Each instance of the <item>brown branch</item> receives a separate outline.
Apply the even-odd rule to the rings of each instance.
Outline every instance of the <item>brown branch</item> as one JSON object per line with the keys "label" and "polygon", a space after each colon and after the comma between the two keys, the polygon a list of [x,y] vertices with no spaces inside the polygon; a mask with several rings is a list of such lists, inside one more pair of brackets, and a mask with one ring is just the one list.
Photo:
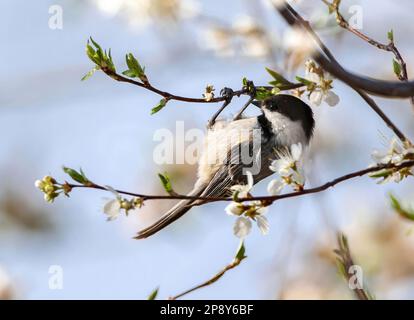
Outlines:
{"label": "brown branch", "polygon": [[[349,24],[340,12],[339,9],[339,1],[336,5],[326,0],[321,0],[330,8],[334,11],[336,15],[336,19],[339,26],[349,31],[371,45],[381,50],[393,53],[393,54],[401,67],[401,73],[397,75],[400,81],[408,81],[408,76],[407,67],[406,63],[398,49],[395,45],[394,39],[390,39],[390,43],[386,44],[381,43],[371,38],[365,34],[349,25]],[[414,105],[414,97],[411,97],[411,101]]]}
{"label": "brown branch", "polygon": [[366,102],[378,115],[386,124],[396,135],[402,142],[412,143],[410,141],[402,132],[392,121],[389,117],[385,115],[385,114],[373,99],[367,94],[361,90],[357,88],[353,88]]}
{"label": "brown branch", "polygon": [[[242,198],[236,199],[240,202],[255,201],[263,201],[269,204],[279,200],[289,198],[301,196],[309,194],[318,193],[326,190],[342,182],[371,173],[386,169],[393,169],[398,170],[414,166],[414,160],[410,160],[398,165],[392,164],[382,164],[353,172],[336,178],[326,183],[316,187],[274,196],[259,196]],[[172,195],[151,195],[129,192],[130,191],[114,190],[120,194],[141,198],[143,201],[150,200],[164,200],[168,199],[181,200],[201,200],[205,202],[234,201],[233,197],[212,197],[190,196],[178,194]],[[69,189],[82,188],[88,188],[108,191],[106,187],[90,182],[88,184],[84,185],[65,183]]]}
{"label": "brown branch", "polygon": [[[348,241],[345,235],[339,232],[338,237],[338,249],[334,250],[335,254],[337,255],[337,259],[338,265],[343,276],[347,280],[348,286],[353,279],[354,275],[350,272],[352,267],[356,265],[354,262],[349,248]],[[367,290],[363,288],[364,284],[359,282],[354,289],[352,289],[359,300],[373,300],[372,296]]]}
{"label": "brown branch", "polygon": [[[327,71],[346,83],[360,95],[368,104],[381,118],[394,133],[404,142],[411,142],[394,123],[389,119],[372,98],[371,98],[363,91],[370,91],[365,89],[364,86],[353,81],[347,81],[340,77],[338,77],[336,71],[347,72],[337,61],[334,56],[311,27],[308,21],[304,20],[290,5],[286,4],[283,7],[276,6],[276,8],[285,20],[291,25],[298,25],[310,34],[310,35],[318,45],[322,51],[328,58],[324,57],[320,52],[315,53],[314,56],[315,60]],[[400,81],[399,85],[403,85]]]}
{"label": "brown branch", "polygon": [[169,298],[169,300],[175,300],[197,290],[205,287],[211,285],[217,281],[228,271],[235,268],[236,267],[247,257],[244,255],[245,251],[243,242],[241,242],[240,246],[236,255],[232,262],[226,266],[219,272],[213,276],[213,277],[206,281],[181,293]]}
{"label": "brown branch", "polygon": [[[197,98],[181,96],[165,91],[159,89],[155,87],[148,82],[143,82],[137,81],[121,75],[113,71],[108,68],[102,68],[102,71],[114,80],[131,84],[148,90],[161,96],[167,100],[173,100],[185,102],[196,103],[213,103],[225,101],[230,97],[226,95],[219,96],[212,99],[208,101],[202,98]],[[293,84],[284,85],[278,88],[282,91],[290,90],[299,88],[305,86],[301,83],[291,83]],[[250,95],[251,93],[248,88],[244,88],[232,92],[232,97],[236,96],[238,97],[241,95]],[[254,88],[265,88],[270,90],[274,87],[268,86],[258,86]]]}
{"label": "brown branch", "polygon": [[[326,57],[320,52],[318,51],[314,53],[313,58],[327,71],[337,78],[351,86],[356,87],[371,94],[393,98],[408,98],[414,96],[414,81],[401,82],[397,81],[388,81],[370,78],[365,76],[361,76],[351,72],[343,68],[329,51],[325,45],[320,41],[319,45],[326,55]],[[297,25],[303,27],[306,31],[310,33],[315,40],[319,39],[317,35],[305,20],[288,4],[284,3],[285,4],[275,4],[274,7],[286,21],[289,25],[293,26]]]}

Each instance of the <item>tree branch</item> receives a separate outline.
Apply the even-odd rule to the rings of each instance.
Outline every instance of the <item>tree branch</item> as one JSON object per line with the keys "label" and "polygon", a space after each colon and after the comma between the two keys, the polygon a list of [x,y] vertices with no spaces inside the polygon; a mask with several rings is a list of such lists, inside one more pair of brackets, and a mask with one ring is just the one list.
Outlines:
{"label": "tree branch", "polygon": [[235,257],[231,263],[226,266],[219,272],[211,278],[208,280],[200,284],[181,293],[169,298],[171,300],[175,300],[197,290],[205,287],[211,285],[217,281],[228,271],[235,268],[236,267],[246,258],[245,254],[245,250],[243,241],[242,240],[238,249]]}
{"label": "tree branch", "polygon": [[[408,76],[407,67],[406,63],[401,54],[396,46],[392,34],[389,44],[384,44],[379,42],[371,38],[365,34],[349,25],[349,24],[340,12],[339,9],[339,3],[335,4],[331,3],[326,0],[322,0],[326,5],[334,11],[336,15],[336,19],[339,26],[349,31],[371,45],[381,50],[393,53],[397,62],[401,65],[401,73],[397,75],[400,81],[408,81]],[[411,103],[414,104],[414,97],[411,97]]]}
{"label": "tree branch", "polygon": [[[342,274],[346,280],[349,286],[351,282],[356,280],[359,281],[362,279],[357,277],[354,279],[352,278],[356,276],[352,272],[352,267],[356,265],[353,260],[349,247],[347,238],[343,233],[339,233],[337,238],[338,244],[338,249],[334,250],[334,251],[337,256],[338,267],[339,267]],[[373,300],[372,295],[365,289],[363,283],[352,283],[356,287],[352,289],[356,296],[360,300]]]}
{"label": "tree branch", "polygon": [[[226,101],[229,97],[228,95],[224,95],[207,100],[201,98],[197,98],[181,96],[167,92],[168,91],[163,91],[153,86],[148,82],[144,83],[144,82],[137,81],[121,75],[113,71],[108,68],[102,68],[102,71],[114,80],[131,84],[148,90],[161,96],[167,100],[173,100],[192,103],[213,103]],[[305,85],[301,83],[292,83],[292,84],[280,86],[279,89],[282,91],[290,90],[299,88]],[[243,89],[233,91],[231,97],[245,95],[250,95],[251,93],[248,88],[241,88]],[[257,86],[254,88],[264,88],[270,90],[274,87],[268,86]]]}
{"label": "tree branch", "polygon": [[[284,6],[276,6],[276,8],[287,22],[291,25],[298,25],[308,32],[324,53],[329,59],[329,60],[319,52],[315,53],[314,56],[315,60],[327,71],[346,83],[360,95],[368,104],[381,118],[394,133],[404,142],[411,142],[394,123],[389,119],[372,98],[369,97],[364,91],[369,91],[362,85],[356,81],[348,81],[345,79],[338,76],[337,71],[342,70],[341,72],[348,73],[337,61],[331,52],[322,41],[312,28],[309,23],[302,18],[291,6],[286,3]],[[403,84],[398,81],[399,86]]]}
{"label": "tree branch", "polygon": [[[410,160],[398,165],[392,164],[383,164],[356,171],[336,178],[326,183],[316,187],[274,196],[260,196],[239,198],[236,200],[240,202],[255,201],[264,201],[270,204],[278,200],[306,195],[324,191],[342,182],[371,173],[386,169],[393,169],[398,170],[414,166],[414,160]],[[190,196],[178,194],[170,195],[151,195],[129,192],[130,191],[114,190],[118,193],[134,197],[140,198],[144,201],[149,200],[164,200],[168,199],[181,200],[201,200],[205,202],[234,201],[234,198],[230,197],[210,197]],[[107,187],[102,186],[91,182],[85,185],[66,183],[67,187],[71,189],[80,188],[88,188],[108,191]]]}
{"label": "tree branch", "polygon": [[[326,58],[322,53],[318,51],[313,54],[313,58],[327,71],[340,80],[346,83],[352,87],[356,87],[371,94],[393,98],[408,98],[414,96],[414,81],[401,82],[397,81],[386,81],[358,75],[347,70],[342,67],[329,51],[323,43],[319,40],[319,45],[324,53],[326,54]],[[300,26],[310,33],[317,42],[319,38],[310,26],[308,22],[303,19],[289,4],[285,3],[283,4],[275,4],[274,7],[286,21],[290,26]]]}

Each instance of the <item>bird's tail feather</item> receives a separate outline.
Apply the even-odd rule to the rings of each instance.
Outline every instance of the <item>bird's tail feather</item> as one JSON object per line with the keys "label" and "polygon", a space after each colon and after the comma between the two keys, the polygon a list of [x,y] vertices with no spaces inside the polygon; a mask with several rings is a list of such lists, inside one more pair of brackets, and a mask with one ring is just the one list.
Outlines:
{"label": "bird's tail feather", "polygon": [[[158,221],[148,227],[144,229],[139,231],[135,239],[143,239],[148,237],[156,233],[178,219],[191,209],[195,200],[183,200],[179,202],[162,216]],[[193,196],[195,197],[200,195],[204,189],[204,186],[197,186],[186,196]]]}

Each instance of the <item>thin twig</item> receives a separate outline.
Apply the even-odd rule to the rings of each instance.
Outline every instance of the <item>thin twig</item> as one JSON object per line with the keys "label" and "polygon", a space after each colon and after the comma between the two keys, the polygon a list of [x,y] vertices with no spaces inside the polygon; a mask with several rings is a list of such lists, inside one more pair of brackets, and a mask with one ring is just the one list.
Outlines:
{"label": "thin twig", "polygon": [[353,260],[349,247],[347,237],[342,233],[338,233],[338,249],[334,250],[334,251],[337,256],[338,267],[339,267],[342,274],[346,280],[349,286],[352,280],[354,288],[352,289],[356,296],[360,300],[372,300],[372,296],[364,287],[364,283],[355,283],[355,280],[359,281],[363,281],[359,277],[353,278],[356,276],[352,272],[352,267],[356,265]]}
{"label": "thin twig", "polygon": [[231,263],[226,266],[219,272],[213,276],[213,277],[206,281],[181,293],[169,298],[171,300],[175,300],[197,290],[205,287],[211,285],[217,281],[228,271],[238,266],[247,256],[245,256],[245,250],[244,246],[243,241],[242,241],[237,252],[235,257]]}
{"label": "thin twig", "polygon": [[[398,165],[392,164],[382,164],[353,172],[336,178],[326,183],[316,187],[274,196],[261,196],[240,198],[236,200],[240,202],[253,201],[263,201],[270,204],[276,201],[283,199],[295,197],[321,192],[326,190],[342,182],[371,173],[386,169],[393,169],[398,170],[414,166],[414,160],[410,160]],[[130,191],[114,190],[120,194],[141,198],[143,201],[150,200],[162,200],[167,199],[184,200],[201,200],[204,202],[234,201],[234,198],[230,197],[212,197],[190,196],[178,194],[174,195],[151,195],[129,192]],[[80,188],[87,188],[103,190],[107,191],[107,187],[106,187],[90,182],[88,184],[82,185],[66,183],[67,187],[71,189]]]}
{"label": "thin twig", "polygon": [[[388,44],[384,44],[377,41],[368,36],[357,29],[353,28],[343,16],[340,12],[339,7],[339,1],[336,5],[326,0],[322,0],[326,5],[334,11],[336,15],[336,19],[339,26],[349,31],[371,45],[381,50],[393,53],[397,62],[401,65],[401,73],[397,75],[400,81],[408,81],[408,76],[407,67],[406,63],[398,49],[395,45],[394,39],[390,39],[390,41]],[[411,103],[414,104],[414,97],[411,97]]]}
{"label": "thin twig", "polygon": [[[315,60],[327,71],[331,74],[333,69],[340,69],[344,70],[340,64],[337,61],[334,56],[311,27],[308,21],[304,20],[290,5],[286,4],[285,9],[278,7],[276,7],[288,23],[292,25],[298,25],[308,32],[321,49],[328,59],[321,55],[320,53],[314,54]],[[347,83],[350,87],[356,91],[381,118],[394,133],[404,142],[411,142],[402,132],[385,114],[375,102],[375,101],[366,94],[361,86],[351,81],[349,82],[339,78]]]}
{"label": "thin twig", "polygon": [[[336,60],[332,55],[328,55],[325,51],[326,57],[320,52],[315,52],[312,57],[327,71],[337,78],[351,86],[356,87],[371,94],[393,98],[408,98],[414,96],[414,81],[401,82],[399,81],[388,81],[370,78],[365,76],[361,76],[344,69]],[[287,3],[281,4],[274,4],[275,8],[286,21],[288,24],[293,26],[298,25],[304,27],[316,39],[317,35],[305,20]],[[327,47],[320,43],[322,50]]]}
{"label": "thin twig", "polygon": [[396,135],[402,142],[412,143],[410,141],[402,132],[392,121],[389,117],[385,115],[385,114],[373,99],[367,94],[361,90],[356,88],[353,88],[366,102],[378,115],[386,124]]}
{"label": "thin twig", "polygon": [[[108,68],[102,68],[102,71],[114,80],[131,84],[148,90],[157,94],[161,96],[167,100],[173,100],[185,102],[196,103],[213,103],[225,101],[230,98],[228,97],[230,96],[224,95],[207,100],[202,98],[197,98],[181,96],[165,91],[159,89],[155,87],[148,82],[145,83],[131,79],[114,72]],[[290,90],[299,88],[305,85],[301,83],[291,83],[293,84],[284,85],[279,88],[282,91]],[[232,92],[232,97],[236,96],[238,97],[241,95],[250,95],[250,90],[246,88],[241,89]],[[265,88],[270,90],[274,87],[268,86],[259,86],[255,88]]]}

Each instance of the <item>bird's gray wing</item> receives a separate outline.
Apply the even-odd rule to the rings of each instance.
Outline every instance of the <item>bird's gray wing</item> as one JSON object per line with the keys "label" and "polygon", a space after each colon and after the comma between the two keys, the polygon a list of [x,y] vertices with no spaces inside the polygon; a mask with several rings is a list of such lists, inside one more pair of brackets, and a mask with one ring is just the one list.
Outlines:
{"label": "bird's gray wing", "polygon": [[[268,141],[255,148],[253,142],[250,140],[237,145],[230,150],[227,157],[227,161],[221,166],[203,192],[200,196],[207,197],[214,197],[227,196],[231,195],[230,187],[239,184],[247,184],[247,180],[246,171],[251,171],[254,179],[255,184],[273,173],[269,168],[271,160],[275,159],[274,149],[276,147],[272,141]],[[242,156],[248,149],[252,160],[250,163],[243,163]]]}

